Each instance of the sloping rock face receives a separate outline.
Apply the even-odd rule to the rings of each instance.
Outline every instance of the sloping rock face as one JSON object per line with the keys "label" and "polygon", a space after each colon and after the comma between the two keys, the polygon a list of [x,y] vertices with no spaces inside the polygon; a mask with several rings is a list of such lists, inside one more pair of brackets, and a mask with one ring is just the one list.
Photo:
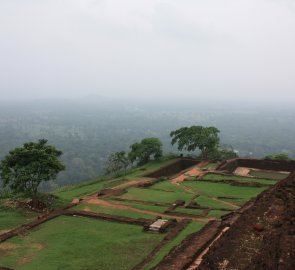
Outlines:
{"label": "sloping rock face", "polygon": [[243,270],[259,270],[263,269],[272,270],[295,270],[295,171],[289,177],[281,181],[272,188],[264,192],[258,196],[253,206],[243,213],[239,218],[223,236],[212,246],[198,269],[205,270],[211,269],[216,270],[236,269]]}

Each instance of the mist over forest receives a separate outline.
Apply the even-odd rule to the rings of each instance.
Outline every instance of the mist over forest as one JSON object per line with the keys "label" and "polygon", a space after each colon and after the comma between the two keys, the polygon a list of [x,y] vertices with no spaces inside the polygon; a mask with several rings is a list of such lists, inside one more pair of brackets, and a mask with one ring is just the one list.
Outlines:
{"label": "mist over forest", "polygon": [[220,129],[221,145],[237,150],[240,156],[255,157],[263,157],[268,154],[282,152],[288,153],[291,157],[295,157],[295,141],[294,108],[263,104],[241,104],[230,102],[202,102],[198,100],[192,100],[188,102],[177,102],[172,100],[162,101],[150,100],[143,102],[101,97],[90,97],[81,99],[57,99],[11,102],[2,102],[0,108],[0,160],[11,150],[27,142],[44,138],[63,151],[62,160],[66,166],[66,170],[59,175],[58,180],[47,185],[45,189],[53,189],[63,185],[81,182],[103,174],[106,159],[111,153],[123,150],[128,151],[129,146],[133,143],[147,137],[157,137],[161,139],[165,153],[181,154],[176,148],[171,146],[170,132],[180,127],[193,125],[214,126]]}

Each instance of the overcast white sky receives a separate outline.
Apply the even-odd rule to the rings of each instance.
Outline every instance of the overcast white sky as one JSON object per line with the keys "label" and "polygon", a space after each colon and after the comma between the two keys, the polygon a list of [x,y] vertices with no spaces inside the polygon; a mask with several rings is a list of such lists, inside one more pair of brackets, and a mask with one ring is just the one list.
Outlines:
{"label": "overcast white sky", "polygon": [[295,102],[295,0],[115,0],[0,0],[0,99],[58,97],[75,97],[91,95],[151,97],[187,97],[191,99],[205,98],[220,99],[224,98],[235,99],[282,101]]}

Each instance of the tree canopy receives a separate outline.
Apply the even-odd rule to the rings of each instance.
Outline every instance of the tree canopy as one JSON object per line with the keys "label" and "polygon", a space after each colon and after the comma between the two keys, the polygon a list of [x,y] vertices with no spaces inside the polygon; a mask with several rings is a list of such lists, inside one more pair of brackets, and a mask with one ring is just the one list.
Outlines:
{"label": "tree canopy", "polygon": [[110,155],[109,156],[106,163],[106,167],[105,170],[107,174],[114,173],[118,171],[125,170],[125,172],[127,168],[130,163],[129,159],[124,150],[119,152],[117,152]]}
{"label": "tree canopy", "polygon": [[162,143],[158,138],[150,137],[152,138],[147,138],[143,139],[140,143],[135,143],[130,146],[131,150],[128,155],[129,158],[131,162],[137,162],[138,165],[142,165],[145,164],[151,160],[151,158],[157,159],[162,156]]}
{"label": "tree canopy", "polygon": [[239,157],[237,153],[233,150],[232,149],[220,148],[216,148],[216,149],[211,151],[208,155],[208,159],[213,160],[218,160],[222,161],[225,160],[234,159]]}
{"label": "tree canopy", "polygon": [[207,159],[209,153],[217,149],[219,144],[220,139],[218,135],[220,131],[214,127],[193,126],[189,127],[183,127],[177,130],[171,132],[170,135],[172,138],[171,145],[178,144],[178,150],[182,150],[193,151],[197,148],[201,151],[201,156],[203,159]]}
{"label": "tree canopy", "polygon": [[39,184],[43,181],[47,181],[55,179],[60,171],[64,170],[65,166],[57,159],[62,155],[62,151],[58,150],[53,146],[47,144],[47,140],[42,139],[37,142],[29,142],[24,144],[23,147],[16,148],[9,153],[0,163],[0,174],[4,187],[8,186],[12,191],[26,193],[32,195],[36,195]]}

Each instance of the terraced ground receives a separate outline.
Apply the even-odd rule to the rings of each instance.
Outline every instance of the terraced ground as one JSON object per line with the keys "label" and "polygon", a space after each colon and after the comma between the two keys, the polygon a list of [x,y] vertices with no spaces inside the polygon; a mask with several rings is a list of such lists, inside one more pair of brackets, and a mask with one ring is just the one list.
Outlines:
{"label": "terraced ground", "polygon": [[[67,187],[53,193],[67,204],[76,199],[70,210],[81,211],[137,219],[155,220],[160,216],[166,219],[175,219],[179,221],[188,219],[192,222],[172,236],[167,232],[162,234],[143,231],[142,226],[86,217],[62,215],[21,234],[0,243],[0,266],[16,269],[115,269],[119,270],[128,269],[152,269],[172,250],[191,234],[199,231],[210,221],[219,220],[221,216],[228,214],[238,209],[248,201],[278,181],[273,179],[227,175],[215,171],[218,163],[202,162],[177,173],[172,170],[156,180],[146,176],[150,172],[164,168],[173,164],[179,167],[178,160],[164,160],[150,163],[145,166],[137,168],[124,177],[111,180],[97,180],[80,185]],[[9,230],[32,220],[37,214],[5,208],[0,214],[0,230]],[[122,194],[107,193],[97,196],[98,190],[122,190]],[[139,264],[150,254],[149,259],[143,264]],[[157,252],[151,253],[156,248]]]}

